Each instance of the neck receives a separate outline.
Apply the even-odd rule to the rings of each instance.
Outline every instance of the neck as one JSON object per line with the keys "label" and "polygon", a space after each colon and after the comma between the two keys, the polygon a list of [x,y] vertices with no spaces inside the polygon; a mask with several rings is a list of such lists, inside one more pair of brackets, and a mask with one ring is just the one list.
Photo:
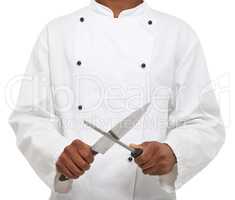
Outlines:
{"label": "neck", "polygon": [[124,10],[133,8],[139,5],[139,4],[143,3],[143,0],[97,0],[95,1],[109,8],[113,11],[114,18],[118,18],[119,14]]}

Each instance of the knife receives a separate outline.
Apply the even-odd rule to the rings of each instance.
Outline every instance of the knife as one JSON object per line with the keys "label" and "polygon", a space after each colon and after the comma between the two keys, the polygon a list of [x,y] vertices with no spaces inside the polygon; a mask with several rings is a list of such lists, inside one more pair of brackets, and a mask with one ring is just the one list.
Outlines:
{"label": "knife", "polygon": [[87,121],[84,121],[85,124],[89,127],[95,130],[100,133],[105,137],[112,141],[113,142],[118,144],[126,149],[131,152],[131,156],[134,158],[136,158],[142,154],[143,152],[143,150],[139,148],[134,148],[130,147],[124,143],[122,142],[111,134],[107,133],[96,126]]}
{"label": "knife", "polygon": [[[131,151],[132,158],[133,157],[139,157],[136,155],[140,155],[142,150],[140,149],[135,149],[131,148],[119,141],[123,136],[135,126],[147,110],[150,104],[149,102],[142,107],[133,112],[123,120],[120,122],[110,130],[109,130],[107,134],[102,137],[91,147],[93,155],[95,155],[99,153],[103,154],[108,150],[116,143],[118,143],[124,147]],[[67,177],[61,174],[59,176],[57,173],[58,180],[62,182],[69,180]],[[99,129],[99,132],[102,131],[102,133],[106,133]],[[93,124],[92,127],[94,127]]]}

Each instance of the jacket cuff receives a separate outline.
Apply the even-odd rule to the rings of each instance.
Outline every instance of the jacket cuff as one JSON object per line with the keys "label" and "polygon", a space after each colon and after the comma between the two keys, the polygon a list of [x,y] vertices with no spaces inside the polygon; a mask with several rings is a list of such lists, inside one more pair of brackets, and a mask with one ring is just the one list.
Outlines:
{"label": "jacket cuff", "polygon": [[188,179],[187,180],[187,175],[185,174],[186,170],[184,168],[185,165],[184,165],[182,153],[180,152],[183,152],[181,148],[179,148],[183,146],[177,143],[180,143],[174,138],[170,138],[163,142],[166,144],[170,146],[176,156],[177,162],[170,173],[163,175],[160,176],[160,185],[162,189],[169,193],[175,192],[175,190],[179,189]]}
{"label": "jacket cuff", "polygon": [[59,180],[59,179],[61,175],[57,170],[56,167],[56,163],[59,157],[63,151],[65,147],[71,144],[72,140],[67,138],[63,138],[62,140],[57,143],[54,154],[52,155],[54,156],[53,160],[54,160],[53,164],[54,168],[52,176],[53,181],[51,189],[55,192],[62,193],[66,193],[70,191],[71,190],[73,181],[71,180],[63,181],[63,182]]}

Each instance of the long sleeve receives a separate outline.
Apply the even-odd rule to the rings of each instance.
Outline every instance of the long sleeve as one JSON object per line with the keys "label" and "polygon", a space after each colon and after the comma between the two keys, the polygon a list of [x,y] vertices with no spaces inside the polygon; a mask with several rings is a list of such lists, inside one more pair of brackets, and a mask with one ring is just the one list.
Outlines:
{"label": "long sleeve", "polygon": [[205,59],[199,40],[195,36],[193,41],[189,46],[186,52],[179,63],[176,71],[174,80],[175,84],[175,92],[173,96],[175,97],[171,112],[169,114],[169,128],[167,138],[165,142],[172,148],[177,158],[177,163],[171,173],[160,177],[161,186],[166,190],[170,192],[179,188],[193,177],[209,163],[216,155],[224,142],[225,132],[223,122],[221,121],[219,108],[210,82]]}
{"label": "long sleeve", "polygon": [[17,145],[37,174],[53,191],[54,189],[54,180],[56,173],[55,163],[59,155],[63,151],[64,147],[68,145],[70,141],[63,136],[60,129],[60,120],[55,114],[55,112],[52,94],[52,89],[50,79],[50,70],[48,40],[48,33],[46,27],[41,33],[33,49],[22,83],[16,107],[9,118],[9,122],[15,132],[17,141]]}

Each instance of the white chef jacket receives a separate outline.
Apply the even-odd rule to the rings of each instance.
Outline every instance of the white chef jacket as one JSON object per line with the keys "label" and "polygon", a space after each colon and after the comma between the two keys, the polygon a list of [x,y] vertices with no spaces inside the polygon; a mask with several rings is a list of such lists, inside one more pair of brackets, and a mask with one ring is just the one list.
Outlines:
{"label": "white chef jacket", "polygon": [[[110,9],[92,0],[90,5],[66,16],[58,18],[48,23],[42,31],[34,47],[23,81],[17,105],[10,118],[10,123],[14,130],[17,138],[17,145],[38,175],[51,189],[51,200],[90,200],[94,199],[107,200],[146,200],[170,200],[175,199],[175,189],[179,188],[206,166],[215,156],[224,142],[224,127],[220,117],[219,109],[210,83],[204,55],[199,41],[195,33],[187,24],[176,18],[151,9],[145,2],[134,8],[122,11],[118,18],[113,18],[113,14]],[[66,189],[68,182],[62,183],[61,188],[62,193],[55,190],[56,161],[66,146],[75,139],[79,139],[92,146],[101,136],[82,124],[84,119],[92,122],[104,130],[108,130],[129,114],[148,102],[152,102],[147,112],[134,128],[121,140],[126,143],[141,143],[145,141],[159,141],[169,144],[177,157],[177,163],[169,174],[162,176],[145,176],[135,163],[128,160],[129,152],[116,144],[103,155],[97,155],[89,171],[72,183],[72,187]]]}

